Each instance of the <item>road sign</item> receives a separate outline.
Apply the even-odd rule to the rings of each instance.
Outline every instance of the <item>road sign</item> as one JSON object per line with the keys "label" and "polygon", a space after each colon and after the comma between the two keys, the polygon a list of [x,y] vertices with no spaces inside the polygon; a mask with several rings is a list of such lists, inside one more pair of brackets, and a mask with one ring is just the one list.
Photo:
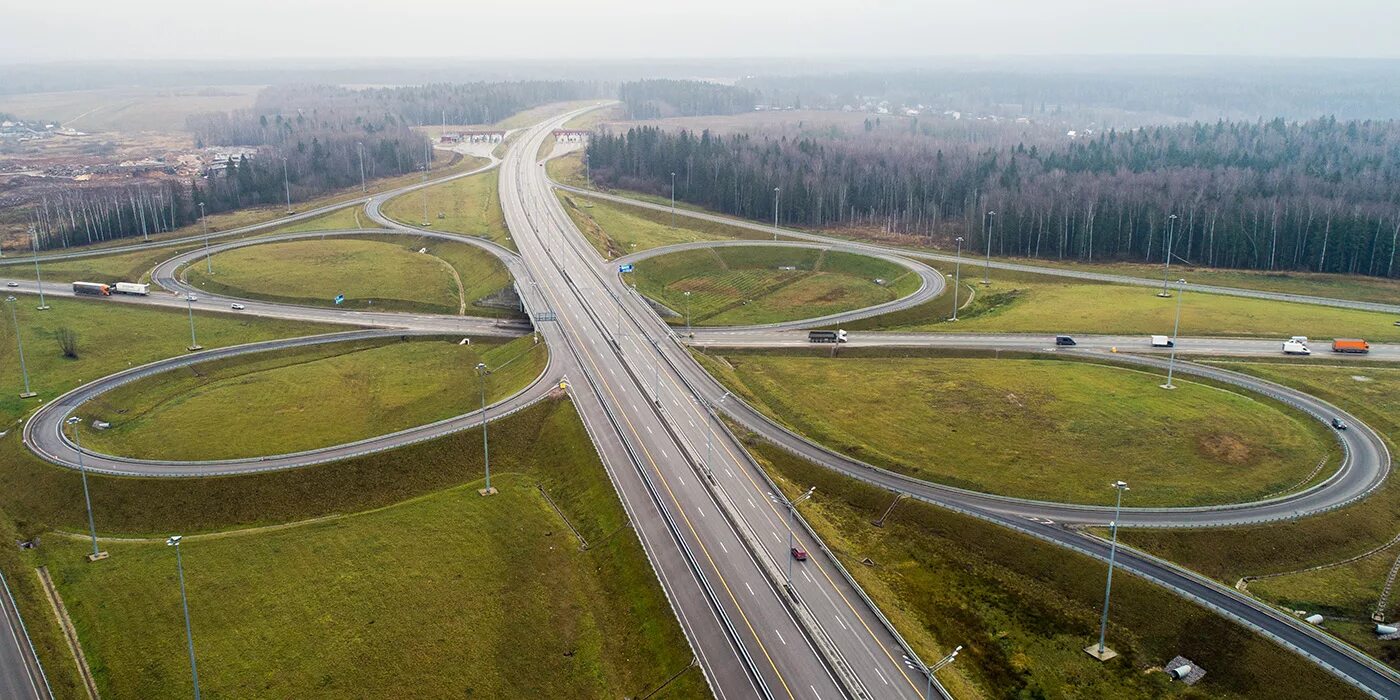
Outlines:
{"label": "road sign", "polygon": [[345,298],[343,294],[338,294],[334,299],[334,303],[338,305],[342,304]]}
{"label": "road sign", "polygon": [[619,266],[619,273],[631,273],[634,269],[634,264],[624,264]]}

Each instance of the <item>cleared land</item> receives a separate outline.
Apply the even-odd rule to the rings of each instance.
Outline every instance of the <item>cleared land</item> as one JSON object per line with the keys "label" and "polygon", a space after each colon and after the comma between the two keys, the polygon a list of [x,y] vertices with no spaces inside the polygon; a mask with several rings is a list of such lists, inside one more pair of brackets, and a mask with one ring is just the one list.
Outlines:
{"label": "cleared land", "polygon": [[[479,306],[474,303],[499,291],[511,281],[505,266],[489,253],[466,244],[404,236],[356,237],[286,241],[233,249],[213,256],[214,275],[209,275],[202,260],[189,264],[184,273],[191,284],[213,293],[287,303],[334,307],[336,295],[345,295],[341,308],[457,314],[462,307],[476,315],[499,315],[503,310]],[[451,262],[432,254],[435,249],[450,249]],[[428,253],[417,252],[427,247]]]}
{"label": "cleared land", "polygon": [[[951,314],[951,293],[911,309],[850,324],[847,329],[912,330],[942,332],[969,332],[1163,334],[1172,333],[1177,297],[1160,298],[1152,288],[1077,281],[1046,275],[992,271],[990,286],[981,285],[981,270],[971,265],[963,265],[961,300],[963,307],[955,324],[946,320]],[[1393,326],[1394,318],[1387,314],[1191,292],[1189,286],[1182,302],[1181,331],[1182,336],[1286,337],[1299,334],[1318,338],[1357,337],[1386,342],[1400,341],[1400,327]],[[976,294],[968,305],[969,292]]]}
{"label": "cleared land", "polygon": [[498,172],[494,170],[473,176],[462,178],[398,196],[385,203],[383,213],[392,219],[411,226],[423,225],[424,199],[427,198],[428,223],[433,229],[486,238],[513,250],[515,247],[505,223],[499,200]]}
{"label": "cleared land", "polygon": [[458,346],[456,338],[334,344],[202,363],[124,385],[80,408],[85,416],[110,423],[111,429],[85,432],[85,446],[96,451],[148,459],[222,459],[294,452],[349,442],[437,421],[479,409],[480,384],[474,368],[481,361],[494,371],[488,382],[487,403],[512,395],[536,379],[547,362],[547,350],[527,336],[507,343],[480,341]]}
{"label": "cleared land", "polygon": [[662,246],[698,241],[744,239],[767,239],[764,233],[717,223],[677,217],[673,228],[669,213],[628,206],[560,192],[558,196],[574,223],[600,254],[609,259]]}
{"label": "cleared land", "polygon": [[251,108],[260,86],[235,85],[227,86],[165,88],[120,88],[7,95],[0,97],[0,112],[7,112],[26,120],[53,120],[81,131],[129,131],[184,132],[187,127],[186,119],[193,114]]}
{"label": "cleared land", "polygon": [[[106,299],[77,300],[49,297],[49,311],[36,311],[37,297],[21,294],[16,305],[31,385],[40,399],[17,399],[22,387],[13,323],[0,324],[0,378],[5,390],[0,395],[0,416],[8,422],[35,408],[37,400],[49,400],[81,383],[133,366],[184,353],[189,341],[189,322],[185,311],[157,309]],[[196,311],[195,322],[199,343],[208,349],[263,340],[343,330],[347,327],[202,312]],[[78,338],[78,358],[65,358],[56,339],[59,331],[65,328],[72,330]]]}
{"label": "cleared land", "polygon": [[[264,478],[238,477],[184,484],[184,506],[228,513],[228,506],[212,498],[227,491],[246,504],[274,483],[303,485],[326,494],[307,498],[299,509],[310,515],[362,483],[356,477],[373,467],[391,478],[412,480],[424,468],[456,485],[396,505],[274,529],[189,538],[182,547],[202,688],[210,697],[642,697],[678,671],[682,676],[657,697],[705,697],[704,683],[673,615],[570,403],[556,400],[510,418],[491,434],[511,456],[493,464],[494,498],[478,497],[480,437],[475,431],[377,458],[360,466],[350,462]],[[112,557],[102,568],[86,565],[83,540],[49,534],[41,551],[24,558],[51,568],[106,697],[185,698],[191,691],[173,552],[159,539],[105,544]],[[576,527],[592,546],[583,551],[569,527]],[[145,480],[127,479],[138,487],[168,488]],[[94,492],[117,480],[96,480]]]}
{"label": "cleared land", "polygon": [[[1108,641],[1121,656],[1103,665],[1081,651],[1096,640],[1106,565],[985,522],[905,499],[878,529],[871,524],[889,507],[894,495],[804,462],[756,438],[747,442],[790,497],[813,485],[817,496],[800,508],[830,548],[924,659],[938,659],[956,645],[965,645],[959,658],[939,676],[956,697],[1003,698],[1354,698],[1360,694],[1321,669],[1249,631],[1132,576],[1116,575]],[[1159,668],[1177,653],[1198,660],[1210,670],[1202,683],[1190,689],[1169,681]]]}
{"label": "cleared land", "polygon": [[688,304],[691,324],[698,326],[720,326],[771,323],[812,317],[867,307],[903,297],[916,291],[920,283],[918,275],[902,266],[870,257],[822,249],[766,247],[737,247],[684,251],[643,260],[628,277],[638,291],[677,313],[667,319],[670,323],[685,325]]}
{"label": "cleared land", "polygon": [[1183,506],[1239,502],[1297,487],[1336,447],[1323,427],[1263,399],[1179,378],[1177,391],[1162,391],[1160,376],[1121,367],[1046,359],[999,359],[876,353],[866,356],[844,349],[841,357],[731,353],[719,358],[705,356],[707,367],[737,393],[795,431],[846,454],[920,479],[1003,495],[1076,503],[1112,504],[1111,481],[1120,478],[1132,484],[1131,506]]}
{"label": "cleared land", "polygon": [[[1340,561],[1370,552],[1390,542],[1400,530],[1400,486],[1393,477],[1372,496],[1351,507],[1301,520],[1261,527],[1176,531],[1129,530],[1119,534],[1125,541],[1233,586],[1241,577],[1290,572]],[[1327,628],[1394,667],[1400,668],[1400,641],[1379,642],[1366,622],[1376,604],[1386,571],[1400,551],[1393,546],[1353,564],[1258,581],[1249,585],[1250,592],[1293,609],[1303,609],[1341,618],[1327,621]],[[1224,366],[1295,387],[1331,401],[1365,421],[1385,437],[1393,455],[1400,444],[1400,366],[1304,366],[1257,362],[1226,362]],[[1392,596],[1389,615],[1400,614],[1397,598]]]}

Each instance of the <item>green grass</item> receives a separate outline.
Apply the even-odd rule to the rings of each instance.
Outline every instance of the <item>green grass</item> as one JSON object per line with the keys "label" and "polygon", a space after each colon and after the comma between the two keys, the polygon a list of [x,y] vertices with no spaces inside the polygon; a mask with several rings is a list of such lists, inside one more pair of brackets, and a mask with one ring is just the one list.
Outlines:
{"label": "green grass", "polygon": [[[88,257],[41,264],[41,270],[46,286],[51,282],[56,285],[66,286],[73,281],[95,281],[111,283],[119,281],[149,281],[149,273],[157,264],[182,252],[198,248],[201,244],[187,244],[180,246],[173,246],[108,255]],[[18,265],[0,269],[6,275],[19,279],[32,280],[34,276],[33,266]],[[140,242],[138,238],[131,242]]]}
{"label": "green grass", "polygon": [[[1124,541],[1231,585],[1244,576],[1290,572],[1363,554],[1389,541],[1400,529],[1400,487],[1392,477],[1370,497],[1351,507],[1299,520],[1256,527],[1175,531],[1129,530],[1119,533]],[[1229,362],[1222,365],[1295,387],[1337,404],[1382,433],[1394,455],[1400,438],[1400,366],[1291,365],[1267,362]],[[1298,609],[1321,610],[1355,619],[1367,619],[1376,602],[1380,581],[1374,570],[1389,564],[1400,551],[1393,548],[1353,566],[1289,576],[1251,584],[1250,590],[1270,601]],[[1400,642],[1379,642],[1367,626],[1328,623],[1328,627],[1348,641],[1400,669]]]}
{"label": "green grass", "polygon": [[[276,242],[230,250],[213,256],[214,275],[208,275],[203,261],[195,261],[184,269],[190,284],[214,293],[286,303],[334,307],[336,294],[346,295],[341,308],[454,314],[466,310],[481,315],[496,315],[499,311],[476,305],[479,300],[501,290],[511,279],[503,264],[486,251],[465,244],[406,236],[386,235],[382,237],[359,237]],[[432,254],[437,249],[449,250],[451,262]],[[431,249],[427,255],[418,252],[421,248]],[[460,277],[463,288],[459,294],[457,281]]]}
{"label": "green grass", "polygon": [[437,421],[480,408],[480,382],[473,367],[483,361],[495,371],[488,383],[488,403],[516,393],[537,378],[547,362],[547,350],[527,336],[510,342],[480,341],[462,347],[455,337],[339,343],[201,363],[123,385],[79,408],[89,419],[110,422],[110,430],[85,431],[85,446],[96,451],[148,459],[221,459],[287,453],[345,443]]}
{"label": "green grass", "polygon": [[[844,326],[849,329],[908,330],[946,332],[987,332],[1120,334],[1171,334],[1178,299],[1157,297],[1153,289],[1100,283],[1078,282],[1046,275],[994,271],[990,287],[980,285],[981,273],[964,266],[961,302],[966,305],[969,289],[976,291],[972,303],[963,307],[955,324],[946,320],[951,314],[951,293],[917,307]],[[1400,327],[1393,326],[1394,317],[1379,313],[1191,292],[1189,287],[1182,301],[1181,334],[1185,336],[1284,337],[1300,334],[1318,338],[1357,337],[1383,342],[1400,341]]]}
{"label": "green grass", "polygon": [[[471,436],[459,436],[411,450],[452,483],[469,483],[384,508],[271,530],[189,538],[182,546],[202,688],[209,697],[640,697],[689,664],[691,653],[571,404],[560,401],[542,405],[512,418],[500,437],[514,453],[493,466],[493,483],[501,493],[488,499],[477,496],[479,470],[470,465]],[[37,560],[50,566],[74,620],[104,696],[169,698],[189,696],[190,685],[172,551],[160,541],[106,543],[112,558],[95,567],[82,560],[84,541],[50,535]],[[318,490],[337,495],[362,483],[338,481],[348,464],[277,476],[273,480],[315,483]],[[267,480],[240,477],[183,483],[209,498],[222,491],[218,481],[239,482],[239,501],[256,500]],[[707,689],[698,670],[692,668],[658,697],[704,697]],[[421,459],[375,458],[387,477],[411,478]],[[541,495],[542,487],[593,546],[582,551],[565,522]],[[328,497],[314,496],[300,509],[311,515]],[[210,501],[208,507],[227,513],[227,505]]]}
{"label": "green grass", "polygon": [[1161,376],[1132,369],[1074,361],[964,357],[866,356],[846,349],[839,358],[733,352],[705,362],[722,381],[787,426],[842,453],[925,480],[1010,496],[1080,503],[1112,504],[1111,481],[1121,478],[1132,485],[1131,506],[1181,506],[1240,502],[1297,486],[1329,453],[1338,452],[1325,428],[1268,400],[1178,377],[1175,392],[1160,390]]}
{"label": "green grass", "polygon": [[[861,308],[894,300],[914,292],[920,283],[917,274],[893,263],[850,253],[803,248],[757,247],[735,247],[676,252],[641,261],[628,279],[642,293],[678,313],[667,321],[683,325],[688,303],[693,326],[718,326],[756,324],[795,320]],[[685,292],[692,293],[687,303]]]}
{"label": "green grass", "polygon": [[306,220],[269,230],[264,235],[310,231],[376,228],[384,228],[363,214],[363,206],[355,205],[340,209]]}
{"label": "green grass", "polygon": [[698,241],[744,239],[765,239],[769,237],[760,232],[713,222],[677,217],[673,228],[669,213],[636,207],[561,192],[557,193],[566,211],[587,240],[608,260],[637,252],[663,246]]}
{"label": "green grass", "polygon": [[40,659],[48,682],[57,698],[85,698],[85,691],[75,663],[39,580],[33,569],[29,557],[25,557],[18,548],[10,544],[22,539],[7,515],[0,510],[0,539],[6,546],[0,547],[0,570],[4,573],[8,587],[22,615],[26,629]]}
{"label": "green grass", "polygon": [[[1360,694],[1321,669],[1241,627],[1130,575],[1117,575],[1107,641],[1121,656],[1105,664],[1093,660],[1081,650],[1096,640],[1105,571],[1104,564],[996,526],[915,501],[904,500],[880,529],[871,525],[888,507],[894,495],[802,461],[764,442],[749,439],[750,448],[791,497],[813,485],[818,496],[802,506],[803,514],[895,625],[925,659],[938,659],[955,645],[965,645],[959,658],[939,676],[957,698],[1248,698],[1351,698]],[[1180,653],[1209,669],[1204,681],[1191,689],[1168,681],[1156,668]]]}
{"label": "green grass", "polygon": [[[13,323],[0,324],[0,416],[7,424],[36,407],[39,400],[48,401],[81,383],[130,367],[186,352],[189,341],[189,320],[184,310],[150,308],[107,299],[74,300],[49,297],[49,311],[36,311],[37,297],[20,294],[16,307],[32,389],[40,394],[38,399],[18,399],[22,386]],[[231,314],[195,312],[195,324],[199,343],[208,349],[264,340],[346,330],[344,326],[258,318]],[[76,332],[79,342],[79,358],[65,359],[56,340],[56,332],[64,327]]]}
{"label": "green grass", "polygon": [[492,171],[454,180],[393,198],[386,202],[382,210],[389,218],[411,226],[420,226],[423,222],[423,205],[425,193],[428,201],[429,223],[433,229],[487,238],[512,250],[516,249],[505,223],[499,200],[498,171]]}

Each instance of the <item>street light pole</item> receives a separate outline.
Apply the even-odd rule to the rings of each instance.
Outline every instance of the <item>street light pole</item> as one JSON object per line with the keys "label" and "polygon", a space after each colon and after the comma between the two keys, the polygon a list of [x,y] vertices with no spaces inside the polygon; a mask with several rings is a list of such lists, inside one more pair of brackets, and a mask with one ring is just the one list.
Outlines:
{"label": "street light pole", "polygon": [[675,172],[671,172],[671,199],[670,222],[670,228],[674,229],[675,203]]}
{"label": "street light pole", "polygon": [[795,547],[794,534],[796,505],[811,498],[817,488],[813,486],[801,495],[794,499],[787,499],[780,493],[770,493],[770,499],[788,509],[789,518],[788,527],[788,542],[789,546],[788,559],[785,577],[787,589],[792,590],[792,563],[794,558],[792,551]]}
{"label": "street light pole", "polygon": [[483,441],[483,449],[485,472],[485,487],[478,491],[481,496],[495,495],[498,491],[492,487],[490,483],[489,448],[489,438],[487,418],[486,389],[486,379],[490,372],[484,363],[477,363],[476,369],[480,378],[481,406]]}
{"label": "street light pole", "polygon": [[1182,303],[1185,282],[1184,278],[1178,280],[1178,301],[1171,345],[1169,364],[1169,370],[1166,383],[1160,386],[1166,389],[1173,389],[1175,388],[1172,382],[1174,371],[1174,363],[1176,352],[1176,347],[1180,323]]}
{"label": "street light pole", "polygon": [[950,653],[931,666],[925,664],[916,656],[911,658],[908,654],[904,654],[905,666],[918,670],[926,676],[926,688],[923,698],[927,700],[932,697],[932,688],[936,672],[949,665],[955,660],[963,647],[959,645]]}
{"label": "street light pole", "polygon": [[1169,297],[1168,285],[1170,261],[1172,256],[1171,252],[1174,234],[1174,224],[1178,217],[1174,213],[1168,217],[1168,228],[1166,240],[1164,267],[1164,276],[1162,290],[1156,295],[1163,298]]}
{"label": "street light pole", "polygon": [[367,192],[364,163],[363,146],[363,142],[357,142],[361,178],[362,182],[362,193]]}
{"label": "street light pole", "polygon": [[994,224],[995,211],[989,211],[984,218],[984,222],[983,232],[986,239],[986,262],[984,270],[984,278],[982,282],[983,285],[989,285],[990,281],[989,277],[990,271],[990,257],[992,237],[992,232]]}
{"label": "street light pole", "polygon": [[184,577],[180,545],[183,536],[173,535],[167,539],[166,544],[175,548],[177,559],[177,566],[187,639],[187,644],[194,688],[194,700],[200,700],[200,690],[198,678],[196,660],[193,643],[189,607]]}
{"label": "street light pole", "polygon": [[92,545],[92,554],[88,556],[89,561],[93,562],[107,558],[108,554],[99,549],[89,491],[86,466],[83,457],[84,453],[81,445],[79,425],[82,419],[71,415],[64,423],[73,426],[73,432],[78,458],[78,463],[83,489]]}
{"label": "street light pole", "polygon": [[16,303],[17,299],[11,294],[6,300],[9,304],[14,324],[18,350],[18,355],[21,366],[24,390],[19,396],[21,398],[31,398],[36,396],[37,394],[31,390],[23,348],[19,325],[17,319]]}
{"label": "street light pole", "polygon": [[960,275],[961,251],[962,245],[964,238],[960,236],[955,239],[957,246],[957,250],[955,268],[955,280],[953,302],[953,310],[951,320],[956,321],[958,320],[957,316],[959,307]]}
{"label": "street light pole", "polygon": [[200,211],[200,217],[203,229],[206,257],[207,274],[212,275],[212,264],[210,259],[209,234],[207,224],[207,219],[205,215],[205,205],[202,201],[198,203]]}
{"label": "street light pole", "polygon": [[288,170],[288,163],[287,159],[284,155],[282,158],[284,173],[284,187],[286,195],[286,204],[287,214],[293,214],[290,201],[290,194]]}
{"label": "street light pole", "polygon": [[1128,490],[1128,485],[1119,479],[1110,485],[1117,490],[1114,520],[1110,523],[1111,533],[1111,544],[1105,593],[1101,619],[1099,640],[1096,646],[1091,645],[1086,651],[1101,661],[1106,661],[1118,655],[1105,647],[1106,627],[1108,619],[1112,578],[1116,555],[1116,544],[1118,524],[1121,512],[1121,504],[1123,492]]}
{"label": "street light pole", "polygon": [[29,229],[32,250],[33,250],[33,259],[40,303],[36,310],[48,310],[50,307],[46,304],[43,289],[43,284],[38,257],[37,236],[35,228],[31,225]]}
{"label": "street light pole", "polygon": [[186,298],[189,318],[191,337],[191,344],[187,349],[192,352],[202,350],[202,346],[197,343],[194,320],[192,309],[192,305],[195,295],[187,293]]}
{"label": "street light pole", "polygon": [[778,238],[779,215],[778,211],[780,187],[774,187],[774,222],[773,226],[774,232],[774,241],[776,242]]}
{"label": "street light pole", "polygon": [[691,292],[686,290],[683,294],[686,301],[686,325],[687,335],[692,335],[691,320],[691,313],[690,302]]}

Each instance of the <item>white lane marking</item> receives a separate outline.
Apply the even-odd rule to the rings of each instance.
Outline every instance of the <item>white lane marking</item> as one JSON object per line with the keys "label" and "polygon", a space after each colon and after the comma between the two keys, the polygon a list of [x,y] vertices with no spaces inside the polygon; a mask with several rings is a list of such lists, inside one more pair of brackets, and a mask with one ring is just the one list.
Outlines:
{"label": "white lane marking", "polygon": [[703,508],[697,506],[697,511],[703,519],[705,516],[706,518]]}
{"label": "white lane marking", "polygon": [[720,541],[720,545],[725,554],[729,554],[727,548],[722,541],[721,543]]}
{"label": "white lane marking", "polygon": [[775,629],[775,633],[783,644],[786,645],[786,641],[785,640],[781,634],[777,629]]}
{"label": "white lane marking", "polygon": [[752,597],[755,595],[753,590],[746,581],[744,584],[748,590]]}
{"label": "white lane marking", "polygon": [[725,471],[729,477],[734,478],[734,475],[731,470],[727,467],[726,466]]}
{"label": "white lane marking", "polygon": [[780,542],[781,544],[782,540],[778,535],[776,531],[772,531],[771,533],[774,537],[776,541]]}
{"label": "white lane marking", "polygon": [[660,452],[664,459],[669,459],[669,455],[667,453],[663,448]]}
{"label": "white lane marking", "polygon": [[879,669],[875,668],[876,673],[885,684],[889,686],[889,681]]}
{"label": "white lane marking", "polygon": [[756,508],[756,504],[754,502],[751,498],[746,498],[751,508]]}
{"label": "white lane marking", "polygon": [[839,625],[844,629],[849,630],[849,629],[842,619],[839,614],[834,616]]}
{"label": "white lane marking", "polygon": [[818,698],[818,700],[820,700],[820,696],[817,692],[814,686],[810,685],[809,686],[813,693],[813,697]]}
{"label": "white lane marking", "polygon": [[654,434],[650,426],[648,425],[646,426],[645,426],[649,434]]}
{"label": "white lane marking", "polygon": [[803,576],[811,583],[816,584],[815,580],[810,576],[804,568],[802,571]]}

